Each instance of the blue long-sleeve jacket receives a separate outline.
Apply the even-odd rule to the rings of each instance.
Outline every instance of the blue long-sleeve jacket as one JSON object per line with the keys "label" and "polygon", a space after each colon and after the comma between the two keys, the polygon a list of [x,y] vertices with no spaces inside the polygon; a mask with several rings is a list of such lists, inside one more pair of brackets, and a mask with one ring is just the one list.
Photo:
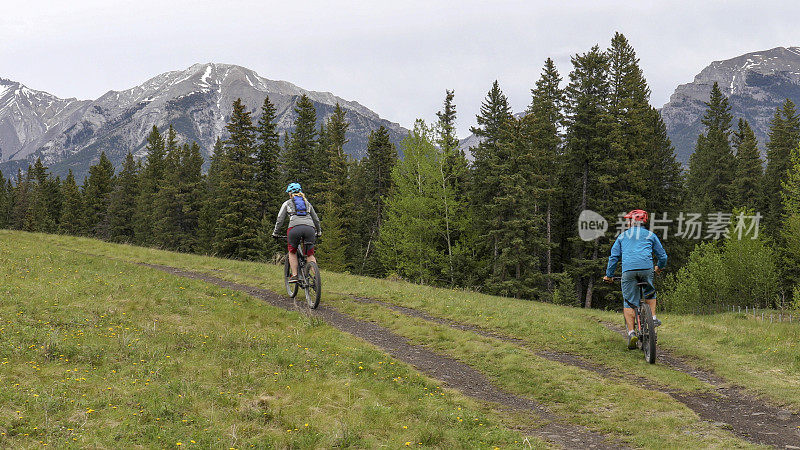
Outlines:
{"label": "blue long-sleeve jacket", "polygon": [[665,267],[667,262],[667,255],[660,241],[656,235],[650,231],[639,226],[634,226],[619,235],[613,244],[607,267],[606,276],[612,277],[621,258],[622,261],[622,271],[639,270],[653,268],[653,255],[655,254],[657,258],[656,265],[660,268]]}

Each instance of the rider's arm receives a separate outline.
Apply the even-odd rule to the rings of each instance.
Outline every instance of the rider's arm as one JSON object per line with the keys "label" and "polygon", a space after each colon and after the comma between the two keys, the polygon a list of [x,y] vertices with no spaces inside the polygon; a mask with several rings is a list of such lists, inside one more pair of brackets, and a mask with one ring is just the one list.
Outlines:
{"label": "rider's arm", "polygon": [[288,213],[287,203],[284,203],[279,211],[278,217],[273,230],[273,235],[278,235],[279,229],[283,224]]}
{"label": "rider's arm", "polygon": [[668,257],[666,252],[663,247],[658,237],[653,233],[651,238],[653,242],[652,243],[653,252],[657,258],[656,266],[660,269],[662,269],[666,266]]}
{"label": "rider's arm", "polygon": [[312,205],[309,202],[309,212],[314,223],[318,234],[322,232],[320,222],[316,213]]}
{"label": "rider's arm", "polygon": [[621,259],[622,253],[621,249],[620,238],[618,237],[613,244],[609,258],[606,272],[606,276],[610,278],[614,275],[617,265]]}

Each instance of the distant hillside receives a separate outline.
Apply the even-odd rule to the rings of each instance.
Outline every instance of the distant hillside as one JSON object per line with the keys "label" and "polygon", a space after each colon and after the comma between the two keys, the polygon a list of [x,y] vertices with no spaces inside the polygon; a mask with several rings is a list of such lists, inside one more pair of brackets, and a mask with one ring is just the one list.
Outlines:
{"label": "distant hillside", "polygon": [[694,149],[697,137],[703,128],[701,122],[713,83],[717,82],[725,95],[729,97],[734,123],[740,117],[748,120],[761,144],[762,148],[766,141],[770,120],[774,114],[776,108],[788,98],[800,105],[800,47],[778,47],[770,50],[750,53],[726,60],[713,62],[699,73],[692,82],[678,86],[668,102],[660,110],[679,160],[686,163]]}
{"label": "distant hillside", "polygon": [[41,157],[56,175],[64,175],[69,167],[81,178],[104,150],[115,165],[119,165],[129,149],[138,157],[145,157],[144,141],[153,125],[163,128],[173,124],[181,141],[197,141],[208,158],[217,137],[225,137],[224,127],[231,113],[233,101],[240,97],[257,120],[264,99],[267,95],[276,106],[279,133],[290,131],[295,118],[294,107],[301,95],[306,94],[317,108],[318,124],[328,118],[338,102],[345,110],[350,126],[345,151],[356,157],[361,157],[370,132],[382,126],[389,130],[392,141],[398,142],[409,132],[398,124],[387,121],[357,102],[345,100],[330,93],[305,90],[288,82],[269,80],[246,68],[234,65],[209,63],[194,65],[185,70],[168,72],[157,76],[138,86],[122,91],[110,91],[96,100],[60,99],[45,92],[31,90],[18,82],[0,79],[0,168],[7,175]]}

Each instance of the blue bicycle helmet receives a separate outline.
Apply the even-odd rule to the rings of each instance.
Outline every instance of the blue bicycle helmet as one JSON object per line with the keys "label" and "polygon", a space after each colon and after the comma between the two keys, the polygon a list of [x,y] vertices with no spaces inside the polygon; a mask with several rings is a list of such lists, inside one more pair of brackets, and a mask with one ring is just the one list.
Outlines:
{"label": "blue bicycle helmet", "polygon": [[287,193],[297,193],[302,192],[302,189],[300,184],[296,182],[294,182],[289,184],[286,190]]}

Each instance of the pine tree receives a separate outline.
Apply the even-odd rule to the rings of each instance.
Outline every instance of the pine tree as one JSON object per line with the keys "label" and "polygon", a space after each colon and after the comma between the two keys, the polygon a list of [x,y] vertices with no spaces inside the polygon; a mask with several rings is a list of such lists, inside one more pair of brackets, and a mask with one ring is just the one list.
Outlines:
{"label": "pine tree", "polygon": [[0,170],[0,229],[4,229],[8,228],[8,221],[9,213],[11,206],[11,200],[7,188],[7,184],[6,179]]}
{"label": "pine tree", "polygon": [[487,285],[489,291],[500,295],[527,298],[537,298],[542,279],[540,264],[538,258],[546,244],[542,230],[544,221],[539,203],[541,196],[537,188],[543,185],[545,179],[539,167],[541,160],[538,150],[533,146],[533,116],[528,116],[518,119],[511,119],[504,128],[505,136],[498,142],[498,175],[496,187],[497,193],[487,207],[491,217],[489,238],[496,243],[499,250],[495,263],[495,269],[488,278]]}
{"label": "pine tree", "polygon": [[[578,201],[571,201],[566,216],[574,220],[580,211],[590,209],[604,216],[614,217],[619,209],[626,192],[614,193],[614,188],[619,186],[622,165],[619,152],[612,153],[609,140],[612,119],[609,113],[610,87],[608,77],[608,57],[595,45],[588,53],[572,57],[573,70],[570,74],[570,82],[566,89],[566,119],[568,127],[566,138],[566,155],[567,169],[564,174],[571,181],[567,195]],[[575,284],[578,297],[586,308],[592,307],[595,274],[602,272],[602,262],[599,258],[600,243],[596,240],[589,242],[580,241],[572,237],[575,256],[570,262],[569,268],[576,280]]]}
{"label": "pine tree", "polygon": [[12,215],[14,219],[13,225],[15,229],[30,231],[35,231],[34,211],[33,206],[35,202],[35,192],[36,184],[34,180],[34,174],[31,166],[29,165],[25,175],[18,168],[17,180],[17,184],[14,189],[14,209]]}
{"label": "pine tree", "polygon": [[194,142],[190,145],[184,144],[182,148],[181,159],[178,201],[181,206],[180,232],[182,237],[178,250],[186,252],[196,252],[200,245],[197,237],[199,226],[200,214],[205,200],[203,191],[204,179],[202,172],[203,159],[198,143]]}
{"label": "pine tree", "polygon": [[467,246],[462,242],[466,239],[464,232],[470,219],[466,210],[468,202],[469,165],[465,153],[459,146],[459,141],[456,135],[456,122],[457,115],[453,90],[446,90],[443,109],[436,114],[438,119],[435,129],[436,141],[442,155],[437,158],[439,169],[438,175],[439,183],[439,200],[444,208],[444,235],[448,260],[447,265],[447,276],[451,285],[456,284],[456,274],[469,270],[465,264],[459,262],[465,260],[462,250]]}
{"label": "pine tree", "polygon": [[384,204],[392,186],[391,175],[394,166],[397,161],[397,150],[390,140],[388,130],[382,126],[377,130],[373,131],[368,138],[367,155],[361,162],[355,176],[354,185],[355,211],[354,216],[360,218],[359,222],[351,228],[351,238],[357,244],[356,269],[359,273],[375,275],[380,275],[384,272],[380,259],[376,256],[375,247],[384,216]]}
{"label": "pine tree", "polygon": [[198,240],[197,251],[208,254],[213,252],[213,243],[215,239],[221,205],[220,202],[220,191],[222,164],[224,157],[225,150],[223,142],[218,138],[215,143],[210,165],[208,173],[204,181],[201,185],[201,192],[202,202],[200,209],[198,220]]}
{"label": "pine tree", "polygon": [[110,239],[116,242],[132,242],[134,238],[133,222],[135,210],[135,202],[138,195],[138,168],[132,154],[128,152],[121,171],[117,176],[117,182],[111,195],[109,207],[109,233]]}
{"label": "pine tree", "polygon": [[543,176],[540,183],[534,187],[538,199],[545,211],[544,224],[545,246],[544,265],[547,291],[552,294],[553,290],[552,276],[553,272],[553,250],[557,247],[554,241],[553,225],[559,221],[559,210],[557,206],[563,196],[563,187],[561,183],[561,175],[564,169],[564,159],[559,130],[563,123],[564,92],[559,88],[561,78],[552,59],[548,58],[545,62],[540,78],[536,83],[536,88],[531,90],[532,100],[527,112],[531,121],[531,143],[538,155],[539,160],[537,169]]}
{"label": "pine tree", "polygon": [[253,160],[256,138],[250,112],[246,111],[241,99],[234,101],[232,116],[226,128],[230,135],[227,141],[224,156],[221,160],[221,168],[219,182],[219,218],[216,226],[213,250],[218,255],[240,259],[257,259],[262,252],[259,244],[258,229],[261,222],[258,210],[260,202],[260,196],[255,186],[255,174],[256,170]]}
{"label": "pine tree", "polygon": [[322,200],[324,226],[325,234],[319,245],[319,258],[327,269],[337,271],[343,271],[347,269],[347,253],[348,241],[346,237],[346,230],[351,226],[353,205],[348,203],[345,199],[350,199],[350,181],[348,177],[348,158],[344,151],[343,147],[347,143],[346,134],[349,124],[346,119],[345,111],[337,104],[332,115],[327,121],[325,128],[325,136],[323,149],[326,153],[327,166],[322,169],[325,181],[320,185],[317,197]]}
{"label": "pine tree", "polygon": [[70,169],[62,188],[64,199],[58,232],[71,235],[83,235],[86,231],[86,223],[85,219],[86,215],[84,208],[83,196],[80,190],[76,184],[74,176],[71,169]]}
{"label": "pine tree", "polygon": [[164,175],[165,143],[155,124],[147,139],[146,149],[148,153],[143,169],[139,173],[139,193],[136,200],[136,206],[133,223],[135,242],[139,244],[149,245],[154,243],[153,232],[153,224],[155,220],[153,213],[153,203]]}
{"label": "pine tree", "polygon": [[261,115],[256,128],[258,143],[255,155],[255,163],[257,170],[255,178],[258,191],[262,193],[263,197],[260,212],[270,215],[276,212],[282,203],[283,197],[283,186],[279,163],[280,152],[279,137],[277,130],[275,106],[269,101],[269,97],[266,97],[262,106]]}
{"label": "pine tree", "polygon": [[33,167],[33,177],[36,181],[33,193],[32,220],[31,230],[48,233],[54,232],[57,228],[56,217],[53,216],[54,212],[51,203],[57,194],[58,185],[54,186],[54,182],[47,172],[47,167],[44,166],[39,157]]}
{"label": "pine tree", "polygon": [[734,170],[734,157],[732,152],[729,138],[732,118],[728,99],[724,97],[716,82],[712,89],[706,112],[702,121],[706,132],[698,137],[695,153],[690,158],[690,166],[686,181],[689,206],[696,208],[700,212],[728,211],[731,205],[731,195]]}
{"label": "pine tree", "polygon": [[181,226],[182,207],[178,198],[181,188],[181,150],[177,143],[172,127],[170,127],[167,139],[167,151],[164,159],[163,176],[159,181],[153,204],[154,220],[152,231],[153,242],[160,247],[171,250],[178,250],[183,237],[180,230]]}
{"label": "pine tree", "polygon": [[480,144],[473,149],[474,167],[470,186],[471,190],[470,197],[472,211],[473,225],[469,239],[477,254],[492,255],[477,262],[483,277],[498,274],[500,270],[498,259],[500,248],[495,234],[493,239],[491,236],[493,216],[490,208],[498,192],[497,188],[498,180],[503,175],[502,170],[503,161],[499,149],[503,138],[507,136],[506,129],[512,117],[507,98],[500,89],[499,84],[496,80],[481,105],[480,114],[476,117],[478,126],[471,128],[472,133],[481,139]]}
{"label": "pine tree", "polygon": [[746,120],[740,118],[738,122],[738,130],[733,133],[733,145],[736,150],[735,157],[735,167],[732,191],[732,205],[737,208],[743,208],[753,211],[757,209],[759,202],[758,194],[763,181],[763,166],[758,147],[758,142],[753,131]]}
{"label": "pine tree", "polygon": [[288,138],[286,145],[286,150],[282,160],[287,184],[291,182],[299,182],[307,192],[315,192],[313,169],[317,166],[314,157],[317,153],[317,146],[316,111],[310,99],[304,94],[300,98],[295,107],[296,119],[294,123],[294,130]]}
{"label": "pine tree", "polygon": [[89,232],[92,236],[106,240],[109,236],[109,206],[112,192],[114,188],[114,167],[102,151],[98,164],[94,165],[89,168],[89,176],[87,181],[84,185],[84,193],[86,209],[86,220],[89,225]]}
{"label": "pine tree", "polygon": [[784,209],[781,195],[782,185],[791,166],[790,154],[800,141],[800,117],[793,102],[787,99],[781,107],[777,109],[770,125],[769,140],[766,145],[767,149],[767,161],[761,197],[765,231],[772,237],[776,237],[780,228],[780,223],[784,215]]}
{"label": "pine tree", "polygon": [[783,263],[782,278],[784,291],[793,292],[800,283],[800,242],[800,144],[790,151],[789,161],[790,166],[782,184],[781,198],[784,215],[781,221],[780,235],[778,241],[778,247]]}
{"label": "pine tree", "polygon": [[255,154],[255,162],[256,172],[255,176],[256,188],[261,196],[261,203],[259,208],[262,224],[259,229],[261,244],[265,251],[265,255],[269,258],[280,249],[281,245],[270,238],[271,226],[274,216],[283,202],[283,177],[280,166],[280,137],[277,131],[275,107],[266,96],[261,109],[261,116],[257,124],[256,131],[258,141]]}

